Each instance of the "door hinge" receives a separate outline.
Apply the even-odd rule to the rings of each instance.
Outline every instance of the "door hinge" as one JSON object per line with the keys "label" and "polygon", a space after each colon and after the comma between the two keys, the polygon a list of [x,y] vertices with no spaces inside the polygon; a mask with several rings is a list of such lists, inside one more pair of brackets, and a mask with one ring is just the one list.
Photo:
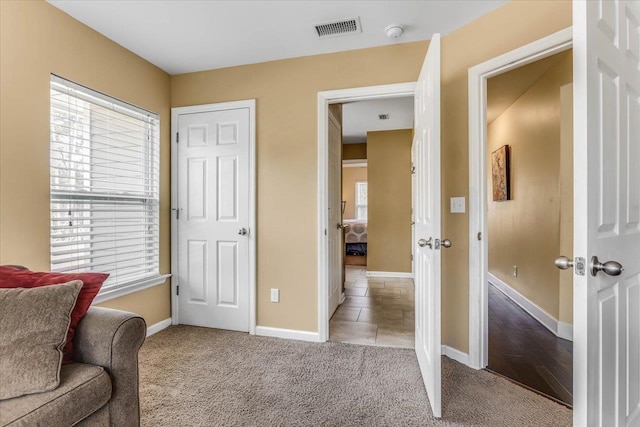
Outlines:
{"label": "door hinge", "polygon": [[411,174],[415,174],[415,168],[416,170],[415,166],[412,165],[411,170]]}
{"label": "door hinge", "polygon": [[179,285],[177,285],[176,288],[176,295],[179,296]]}
{"label": "door hinge", "polygon": [[477,235],[477,240],[480,241],[482,240],[482,232],[478,232]]}
{"label": "door hinge", "polygon": [[176,212],[176,217],[177,221],[179,219],[179,215],[180,209],[178,208],[171,208],[171,210]]}
{"label": "door hinge", "polygon": [[413,253],[411,256],[411,261],[413,261],[414,257],[413,258]]}
{"label": "door hinge", "polygon": [[176,143],[179,143],[179,134],[177,131],[176,136]]}

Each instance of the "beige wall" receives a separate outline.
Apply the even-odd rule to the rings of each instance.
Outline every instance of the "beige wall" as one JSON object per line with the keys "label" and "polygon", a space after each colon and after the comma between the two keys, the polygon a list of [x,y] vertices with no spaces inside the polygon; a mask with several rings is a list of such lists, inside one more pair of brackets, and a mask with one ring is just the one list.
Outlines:
{"label": "beige wall", "polygon": [[[49,94],[50,74],[53,73],[160,114],[161,120],[161,212],[160,225],[161,241],[160,256],[161,273],[170,272],[170,237],[169,202],[170,182],[169,165],[170,77],[164,72],[50,5],[40,1],[0,1],[0,264],[21,264],[37,270],[50,269],[49,222]],[[144,316],[149,325],[170,317],[170,296],[168,283],[105,304],[113,307],[129,309]]]}
{"label": "beige wall", "polygon": [[367,158],[367,143],[358,143],[356,144],[343,144],[343,149],[342,156],[343,160],[358,160]]}
{"label": "beige wall", "polygon": [[[566,53],[564,58],[544,74],[509,107],[488,126],[487,170],[489,271],[556,319],[559,319],[560,273],[552,261],[560,254],[561,207],[560,188],[560,170],[567,167],[561,163],[561,115],[560,88],[572,80],[572,56]],[[490,153],[504,145],[510,145],[511,171],[511,201],[493,202],[491,186],[491,164]],[[513,266],[517,266],[517,277],[513,275]],[[572,161],[570,157],[564,157],[564,161]]]}
{"label": "beige wall", "polygon": [[[166,92],[169,76],[45,3],[0,2],[0,77],[1,81],[0,174],[0,263],[26,263],[37,269],[49,268],[48,223],[48,73],[53,72],[160,113],[162,122],[161,270],[169,271],[169,126],[168,107],[257,98],[258,258],[258,321],[261,325],[317,331],[317,206],[316,202],[317,146],[316,105],[318,91],[416,81],[429,42],[410,43],[284,60],[171,77],[171,97]],[[468,196],[468,105],[467,78],[468,68],[571,25],[571,1],[512,1],[442,39],[442,130],[443,236],[452,239],[454,246],[442,254],[443,343],[468,352],[468,215],[447,213],[449,196]],[[145,293],[161,292],[161,299],[150,296],[138,310],[152,323],[169,316],[168,285]],[[269,288],[274,286],[282,289],[280,304],[269,303]],[[291,254],[290,245],[307,246],[309,250]]]}
{"label": "beige wall", "polygon": [[468,241],[469,237],[469,214],[448,214],[449,197],[469,196],[468,153],[468,69],[497,56],[571,26],[572,13],[570,1],[541,1],[512,1],[443,38],[442,43],[441,89],[442,199],[443,204],[442,219],[442,236],[452,240],[453,246],[442,253],[442,343],[468,353],[469,333],[468,303],[469,299]]}
{"label": "beige wall", "polygon": [[[317,331],[317,99],[319,91],[413,81],[417,78],[429,42],[418,42],[283,60],[182,75],[172,77],[172,107],[255,98],[257,118],[257,319],[258,325],[311,331]],[[280,303],[270,303],[269,288],[280,288]],[[291,251],[292,247],[296,248],[305,247],[305,251]]]}
{"label": "beige wall", "polygon": [[368,224],[367,271],[402,272],[411,272],[411,150],[413,129],[402,130],[367,132],[368,156]]}
{"label": "beige wall", "polygon": [[346,202],[345,210],[343,214],[343,219],[355,219],[355,181],[367,181],[367,166],[364,167],[343,167],[342,172],[342,200]]}

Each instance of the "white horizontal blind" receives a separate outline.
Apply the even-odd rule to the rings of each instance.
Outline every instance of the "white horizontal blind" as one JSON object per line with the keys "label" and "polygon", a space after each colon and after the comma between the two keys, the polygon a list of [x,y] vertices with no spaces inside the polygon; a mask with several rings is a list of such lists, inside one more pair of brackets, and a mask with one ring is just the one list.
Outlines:
{"label": "white horizontal blind", "polygon": [[159,116],[52,75],[50,104],[51,270],[61,272],[103,272],[111,274],[102,289],[118,287],[159,276]]}
{"label": "white horizontal blind", "polygon": [[356,219],[361,220],[367,220],[368,214],[367,199],[368,201],[368,190],[367,181],[356,181],[355,195]]}

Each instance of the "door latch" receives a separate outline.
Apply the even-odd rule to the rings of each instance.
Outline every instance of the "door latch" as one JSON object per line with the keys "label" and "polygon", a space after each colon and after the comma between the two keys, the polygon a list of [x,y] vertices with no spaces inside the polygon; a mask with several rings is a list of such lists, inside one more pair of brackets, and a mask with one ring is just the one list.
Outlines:
{"label": "door latch", "polygon": [[570,268],[573,268],[576,275],[584,276],[585,274],[586,266],[585,259],[581,257],[576,257],[573,261],[565,256],[561,256],[554,261],[556,267],[562,270],[566,270]]}

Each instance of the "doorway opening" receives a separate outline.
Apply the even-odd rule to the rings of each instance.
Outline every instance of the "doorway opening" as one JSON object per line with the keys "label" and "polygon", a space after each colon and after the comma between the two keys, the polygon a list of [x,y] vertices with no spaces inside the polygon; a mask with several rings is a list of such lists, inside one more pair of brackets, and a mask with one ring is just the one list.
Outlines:
{"label": "doorway opening", "polygon": [[[343,111],[346,105],[348,127],[352,121],[348,119],[351,106],[361,102],[378,102],[401,98],[414,97],[415,83],[397,84],[320,92],[318,98],[318,219],[319,250],[318,269],[319,296],[318,319],[320,341],[327,341],[329,337],[329,322],[340,304],[364,304],[364,301],[381,301],[380,296],[366,295],[369,290],[368,282],[376,282],[379,290],[384,287],[384,273],[402,277],[388,277],[397,282],[411,282],[411,267],[406,271],[366,271],[371,262],[371,246],[370,229],[371,225],[370,188],[370,177],[367,173],[367,196],[365,205],[361,197],[359,201],[360,217],[367,216],[366,237],[360,238],[366,240],[366,262],[361,246],[357,256],[361,256],[360,263],[367,262],[366,266],[355,266],[345,269],[346,241],[345,218],[357,221],[355,198],[349,207],[349,201],[345,200],[344,208],[346,213],[348,207],[354,208],[352,218],[343,217],[343,203],[344,197],[342,189],[343,166],[353,165],[356,159],[362,166],[364,158],[343,159],[342,129],[343,123]],[[345,281],[349,288],[362,287],[361,291],[347,291],[347,293],[366,293],[362,296],[345,294]],[[351,319],[357,323],[362,308],[372,308],[360,306],[355,319],[353,312]],[[412,234],[409,230],[410,236],[409,244],[409,265],[411,265],[411,244]],[[367,170],[371,165],[371,158],[366,158]],[[361,182],[359,186],[363,194],[365,187]],[[340,138],[332,138],[332,134],[338,134]],[[353,150],[353,147],[347,147],[346,151]],[[356,185],[354,180],[354,196]],[[377,114],[375,120],[380,120]],[[410,217],[407,225],[410,226]]]}
{"label": "doorway opening", "polygon": [[573,404],[573,345],[572,341],[573,275],[556,269],[554,261],[562,252],[571,255],[573,248],[573,173],[572,33],[568,29],[470,69],[470,346],[469,360],[472,367],[489,369],[569,406]]}
{"label": "doorway opening", "polygon": [[[414,324],[414,285],[411,275],[412,268],[411,185],[411,155],[414,108],[413,96],[358,101],[329,105],[329,188],[332,188],[334,162],[339,162],[341,174],[340,194],[330,194],[330,206],[340,206],[337,221],[336,234],[341,243],[336,244],[343,262],[339,272],[335,271],[338,263],[330,265],[330,277],[335,280],[342,279],[338,287],[342,289],[344,297],[330,293],[330,307],[329,340],[334,341],[369,345],[414,348],[415,335]],[[333,154],[337,128],[341,128],[341,161]]]}
{"label": "doorway opening", "polygon": [[573,249],[573,110],[572,99],[573,63],[572,50],[567,50],[491,78],[487,80],[487,150],[485,154],[488,186],[487,190],[488,298],[488,369],[513,380],[570,406],[572,402],[573,356],[572,331],[573,275],[556,269],[553,260],[560,254],[571,256]]}

